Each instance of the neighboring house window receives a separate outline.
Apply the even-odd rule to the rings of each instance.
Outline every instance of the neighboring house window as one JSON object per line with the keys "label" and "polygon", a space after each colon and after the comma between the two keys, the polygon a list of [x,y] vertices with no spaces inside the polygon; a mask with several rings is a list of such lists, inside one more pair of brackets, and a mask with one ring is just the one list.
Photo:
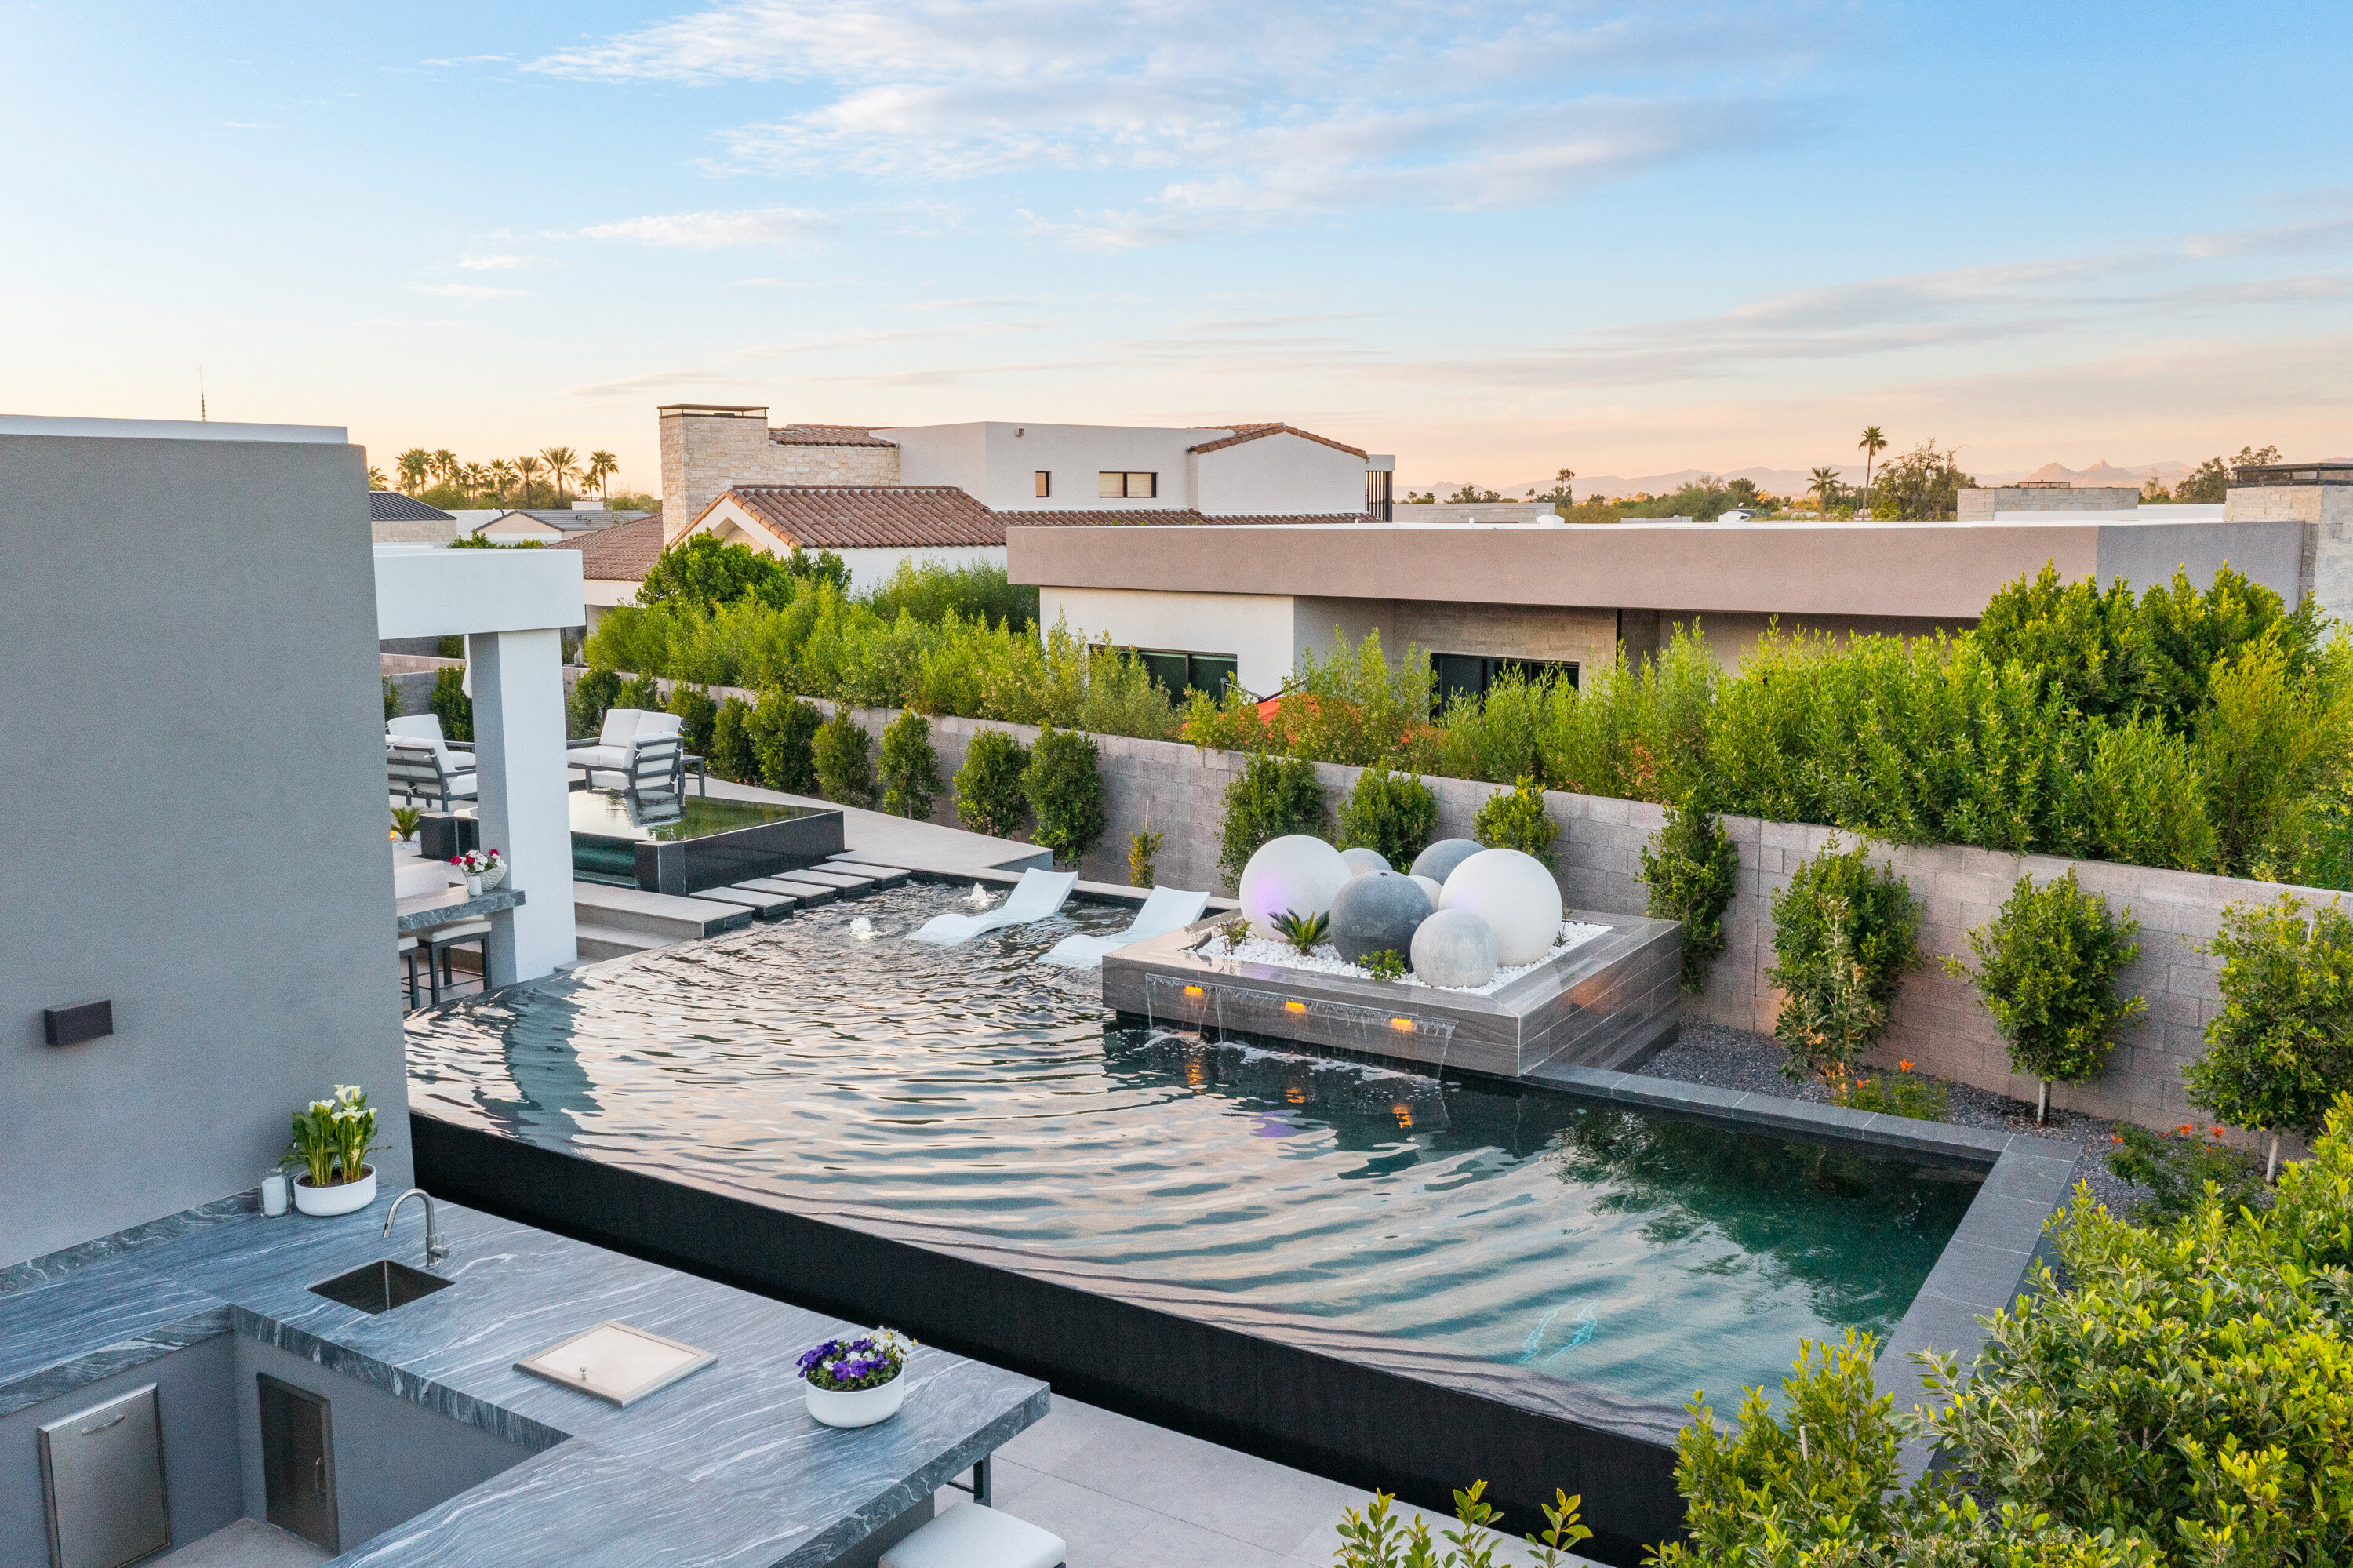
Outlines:
{"label": "neighboring house window", "polygon": [[1103,498],[1151,498],[1156,496],[1156,472],[1117,472],[1105,471],[1099,472],[1099,497]]}
{"label": "neighboring house window", "polygon": [[1050,471],[1035,471],[1035,495],[1039,498],[1049,498],[1051,494]]}
{"label": "neighboring house window", "polygon": [[1565,681],[1572,689],[1578,685],[1579,665],[1575,662],[1440,653],[1434,652],[1430,656],[1433,678],[1433,701],[1440,711],[1458,694],[1482,696],[1505,672],[1515,672],[1533,684],[1548,677]]}
{"label": "neighboring house window", "polygon": [[1239,662],[1235,655],[1138,649],[1131,651],[1152,676],[1175,700],[1181,701],[1191,692],[1198,691],[1219,699],[1235,680]]}

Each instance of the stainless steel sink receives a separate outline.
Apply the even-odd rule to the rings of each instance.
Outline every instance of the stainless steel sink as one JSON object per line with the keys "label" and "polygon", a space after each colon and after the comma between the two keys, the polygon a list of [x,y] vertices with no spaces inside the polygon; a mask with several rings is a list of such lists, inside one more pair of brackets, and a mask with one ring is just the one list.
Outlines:
{"label": "stainless steel sink", "polygon": [[447,1287],[454,1282],[390,1259],[380,1259],[308,1287],[311,1292],[370,1314],[385,1313]]}

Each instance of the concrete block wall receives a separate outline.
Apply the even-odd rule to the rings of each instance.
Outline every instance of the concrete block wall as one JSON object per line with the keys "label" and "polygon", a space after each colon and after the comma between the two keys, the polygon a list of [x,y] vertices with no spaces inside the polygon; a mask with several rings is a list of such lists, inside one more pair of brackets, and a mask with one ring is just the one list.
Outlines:
{"label": "concrete block wall", "polygon": [[[2232,904],[2271,901],[2284,890],[2318,901],[2337,894],[2189,873],[1949,846],[1894,846],[1864,841],[1875,863],[1890,863],[1925,906],[1921,935],[1925,963],[1905,980],[1883,1042],[1866,1060],[1882,1068],[1909,1058],[1920,1071],[2032,1102],[2036,1081],[2010,1072],[2005,1045],[1969,985],[1943,969],[1944,957],[1971,959],[1967,933],[1992,920],[2021,874],[2043,884],[2073,868],[2081,885],[2138,919],[2140,955],[2121,979],[2120,991],[2147,1000],[2147,1012],[2125,1031],[2103,1074],[2082,1086],[2054,1086],[2052,1105],[2166,1129],[2194,1119],[2180,1070],[2203,1051],[2205,1025],[2220,1012],[2219,961],[2198,950]],[[1244,756],[1172,743],[1099,736],[1108,824],[1103,841],[1081,869],[1089,879],[1124,884],[1129,837],[1149,826],[1164,834],[1156,879],[1166,885],[1222,890],[1217,863],[1225,791],[1243,768]],[[1781,998],[1766,976],[1774,964],[1771,900],[1835,836],[1850,847],[1859,836],[1821,827],[1728,816],[1722,820],[1741,858],[1735,895],[1725,916],[1726,944],[1702,992],[1685,1000],[1686,1017],[1770,1033]],[[1641,850],[1663,824],[1663,809],[1646,802],[1547,791],[1546,809],[1564,834],[1555,844],[1556,875],[1569,907],[1630,916],[1646,912],[1647,888],[1639,881]],[[1430,776],[1440,810],[1435,837],[1470,837],[1477,810],[1504,786]],[[944,785],[954,779],[975,732],[998,727],[1032,745],[1037,728],[963,718],[933,716],[930,728]],[[1317,763],[1316,773],[1335,812],[1362,769]],[[859,709],[854,716],[876,739],[897,711]],[[933,820],[955,826],[953,790],[944,787]]]}

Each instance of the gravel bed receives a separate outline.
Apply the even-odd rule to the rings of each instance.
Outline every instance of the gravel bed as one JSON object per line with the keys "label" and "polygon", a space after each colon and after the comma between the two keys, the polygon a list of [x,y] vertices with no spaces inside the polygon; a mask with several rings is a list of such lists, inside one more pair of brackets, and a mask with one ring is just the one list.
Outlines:
{"label": "gravel bed", "polygon": [[[1678,1040],[1635,1069],[1647,1075],[1827,1104],[1829,1096],[1820,1082],[1793,1083],[1781,1074],[1787,1050],[1772,1036],[1689,1020],[1683,1024]],[[1975,1128],[2019,1133],[2078,1145],[2088,1155],[2077,1173],[2098,1202],[2118,1214],[2132,1216],[2147,1195],[2146,1189],[2114,1175],[2105,1163],[2115,1124],[2108,1118],[2053,1108],[2047,1124],[2037,1127],[2032,1105],[1970,1086],[1949,1082],[1948,1123]]]}

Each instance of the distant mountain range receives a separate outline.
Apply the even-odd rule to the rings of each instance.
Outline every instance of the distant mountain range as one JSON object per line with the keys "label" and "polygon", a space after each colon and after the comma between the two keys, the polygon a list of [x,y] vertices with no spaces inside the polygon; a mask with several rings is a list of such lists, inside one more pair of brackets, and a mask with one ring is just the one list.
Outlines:
{"label": "distant mountain range", "polygon": [[[1793,496],[1806,494],[1812,480],[1808,471],[1752,467],[1727,471],[1692,469],[1636,476],[1581,475],[1572,484],[1578,499],[1649,493],[1664,494],[1713,472],[1725,480],[1746,478],[1768,493]],[[2173,461],[2118,468],[2103,459],[2084,470],[2073,470],[2054,461],[2033,470],[1986,471],[1972,473],[1982,485],[2000,485],[2027,481],[2071,482],[2080,486],[2138,486],[2152,476],[2169,485],[2178,476],[2189,472],[2194,465]],[[1435,491],[1441,501],[1466,482],[1457,479],[1400,483],[1398,493]],[[1550,478],[1494,486],[1507,499],[1522,498],[1533,491],[1549,491],[1553,482]],[[1844,482],[1860,485],[1865,474],[1862,464],[1835,464]]]}

